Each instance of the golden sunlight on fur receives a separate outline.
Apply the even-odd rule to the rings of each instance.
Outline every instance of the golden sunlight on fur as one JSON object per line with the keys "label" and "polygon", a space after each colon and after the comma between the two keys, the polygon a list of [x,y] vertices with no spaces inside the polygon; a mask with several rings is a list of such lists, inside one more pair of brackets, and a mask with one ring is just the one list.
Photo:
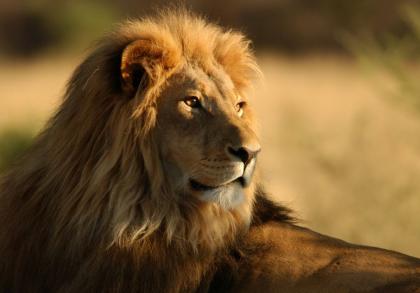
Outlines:
{"label": "golden sunlight on fur", "polygon": [[259,72],[249,41],[239,32],[225,30],[181,9],[162,11],[153,17],[121,24],[115,31],[106,36],[76,69],[67,86],[63,102],[25,157],[2,177],[0,183],[0,289],[6,292],[201,292],[253,291],[263,288],[268,292],[358,292],[420,290],[420,260],[400,254],[379,249],[353,245],[298,227],[288,209],[269,200],[258,178],[256,163],[260,147],[247,90]]}

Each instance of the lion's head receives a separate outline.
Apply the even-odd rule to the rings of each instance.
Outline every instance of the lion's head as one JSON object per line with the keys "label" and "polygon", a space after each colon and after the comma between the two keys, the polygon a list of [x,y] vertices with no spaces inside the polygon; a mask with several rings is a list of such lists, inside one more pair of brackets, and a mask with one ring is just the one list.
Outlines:
{"label": "lion's head", "polygon": [[[168,241],[185,241],[195,246],[218,247],[243,227],[249,224],[253,202],[255,161],[260,148],[246,92],[252,78],[259,72],[248,41],[239,33],[222,29],[184,11],[175,13],[162,13],[155,17],[126,23],[104,38],[74,73],[69,83],[64,102],[35,147],[27,162],[32,165],[25,174],[13,175],[40,179],[30,187],[31,196],[53,214],[54,245],[65,235],[74,235],[74,243],[97,239],[105,242],[116,242],[137,239],[162,232]],[[23,194],[29,193],[29,187],[14,186],[21,189]]]}
{"label": "lion's head", "polygon": [[237,88],[223,67],[216,60],[205,66],[183,60],[179,66],[167,80],[156,98],[156,126],[154,130],[155,140],[160,156],[163,162],[164,174],[168,179],[172,189],[185,200],[191,197],[210,203],[214,203],[228,210],[233,209],[245,201],[244,191],[251,183],[255,165],[256,156],[260,149],[251,115],[250,109],[247,105],[247,99]]}
{"label": "lion's head", "polygon": [[[146,126],[153,144],[153,151],[158,156],[161,170],[156,172],[156,161],[145,159],[146,166],[151,180],[156,180],[160,183],[153,184],[161,195],[167,192],[171,193],[169,200],[181,202],[181,205],[193,205],[195,209],[207,208],[202,205],[213,205],[215,209],[223,209],[219,213],[233,211],[242,205],[249,206],[252,201],[252,182],[256,157],[261,148],[255,133],[255,124],[245,91],[251,77],[258,69],[249,48],[249,43],[239,33],[225,32],[217,27],[206,24],[200,19],[183,13],[176,15],[165,15],[159,20],[133,24],[124,30],[134,31],[139,34],[136,39],[125,47],[122,54],[121,71],[123,91],[128,98],[135,99],[133,117],[147,117],[147,121],[142,118],[140,128]],[[166,187],[166,191],[157,188],[163,183]],[[137,29],[150,31],[147,36]]]}

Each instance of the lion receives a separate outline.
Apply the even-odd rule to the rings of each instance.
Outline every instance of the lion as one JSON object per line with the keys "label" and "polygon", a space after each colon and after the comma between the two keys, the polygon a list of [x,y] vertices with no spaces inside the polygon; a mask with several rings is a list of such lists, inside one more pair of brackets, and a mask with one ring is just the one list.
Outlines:
{"label": "lion", "polygon": [[181,8],[163,11],[151,17],[124,23],[102,39],[75,71],[68,84],[62,104],[26,155],[1,178],[0,189],[0,287],[3,292],[227,292],[263,290],[269,292],[350,292],[420,290],[420,260],[394,252],[351,244],[321,235],[299,226],[288,208],[272,201],[265,193],[258,175],[257,158],[261,149],[249,97],[249,88],[260,73],[250,42],[241,32],[223,29]]}

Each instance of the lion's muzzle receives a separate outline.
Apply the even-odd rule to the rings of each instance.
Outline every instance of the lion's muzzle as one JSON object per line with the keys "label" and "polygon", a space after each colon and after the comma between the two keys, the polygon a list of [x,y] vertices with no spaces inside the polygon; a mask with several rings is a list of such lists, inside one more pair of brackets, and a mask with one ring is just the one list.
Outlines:
{"label": "lion's muzzle", "polygon": [[248,187],[252,180],[252,178],[256,164],[256,158],[254,157],[245,163],[241,162],[221,161],[208,159],[210,160],[202,160],[190,180],[190,184],[193,189],[199,191],[205,191],[221,187],[226,186],[232,183],[238,183],[243,187]]}

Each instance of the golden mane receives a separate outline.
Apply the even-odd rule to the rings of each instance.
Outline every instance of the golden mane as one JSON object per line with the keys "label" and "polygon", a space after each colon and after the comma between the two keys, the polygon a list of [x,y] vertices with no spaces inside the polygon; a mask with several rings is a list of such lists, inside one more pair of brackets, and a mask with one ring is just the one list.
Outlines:
{"label": "golden mane", "polygon": [[[40,219],[47,221],[52,233],[49,243],[53,245],[63,245],[67,235],[74,235],[74,245],[82,245],[99,237],[105,243],[111,244],[128,238],[132,240],[147,236],[164,227],[167,240],[182,239],[196,246],[201,244],[212,247],[223,243],[228,232],[234,232],[238,221],[250,221],[250,204],[236,211],[228,212],[216,207],[197,207],[198,203],[184,202],[171,190],[162,171],[162,164],[154,138],[156,112],[155,101],[171,70],[187,62],[195,62],[205,71],[211,70],[210,64],[218,63],[227,72],[238,89],[244,90],[258,70],[247,40],[239,32],[225,31],[184,10],[179,10],[175,13],[164,10],[154,17],[124,23],[103,39],[76,70],[68,84],[63,104],[38,139],[33,149],[21,163],[2,180],[2,201],[7,201],[15,195],[25,197],[25,202],[18,209],[23,217],[31,216],[35,207],[39,209]],[[122,50],[135,40],[148,40],[164,50],[166,64],[158,64],[141,98],[129,101],[122,91],[119,76]],[[219,219],[215,225],[214,219]]]}

